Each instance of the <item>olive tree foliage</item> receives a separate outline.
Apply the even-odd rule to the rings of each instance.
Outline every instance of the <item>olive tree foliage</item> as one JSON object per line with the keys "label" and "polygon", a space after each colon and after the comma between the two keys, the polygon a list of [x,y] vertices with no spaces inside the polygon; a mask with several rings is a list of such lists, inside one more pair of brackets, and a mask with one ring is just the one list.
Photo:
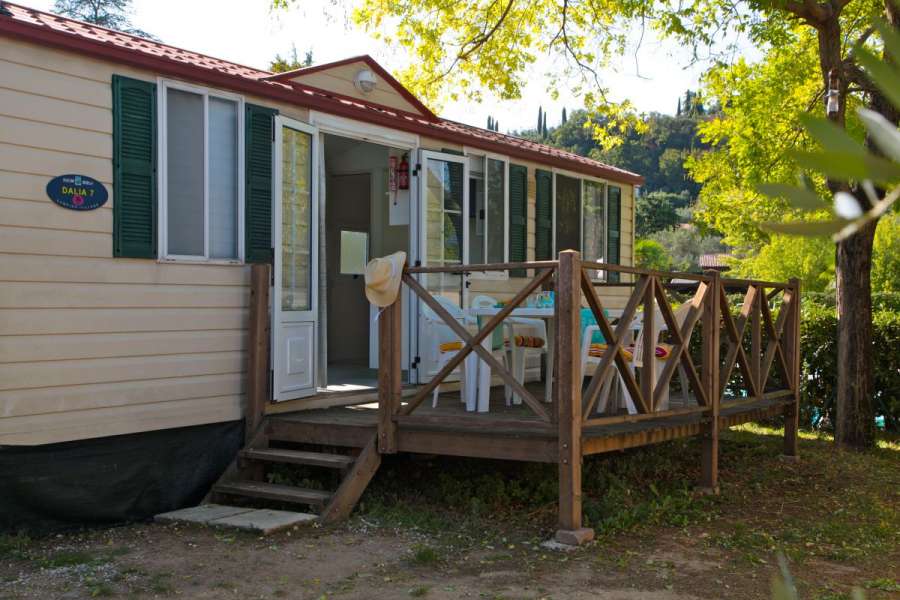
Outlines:
{"label": "olive tree foliage", "polygon": [[52,11],[58,14],[108,28],[151,39],[157,39],[156,37],[132,25],[130,18],[131,4],[132,0],[56,0]]}

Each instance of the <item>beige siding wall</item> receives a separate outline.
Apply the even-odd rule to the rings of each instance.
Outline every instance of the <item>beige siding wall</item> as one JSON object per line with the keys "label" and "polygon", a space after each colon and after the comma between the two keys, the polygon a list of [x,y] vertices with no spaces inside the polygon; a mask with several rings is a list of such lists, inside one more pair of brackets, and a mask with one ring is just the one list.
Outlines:
{"label": "beige siding wall", "polygon": [[[0,444],[38,444],[230,420],[241,418],[245,379],[248,270],[242,266],[191,264],[162,264],[152,260],[112,259],[112,148],[111,77],[115,73],[154,81],[155,75],[0,37],[0,331]],[[100,209],[87,212],[68,211],[53,204],[45,194],[47,180],[64,173],[79,173],[95,177],[110,189],[110,201]],[[284,113],[304,120],[308,112],[291,106],[276,106]],[[273,104],[250,96],[249,102]]]}
{"label": "beige siding wall", "polygon": [[420,110],[410,102],[386,81],[376,74],[376,85],[374,90],[367,94],[363,94],[354,86],[354,78],[361,69],[368,69],[366,62],[359,61],[295,77],[291,81],[330,91],[368,102],[372,102],[392,108],[414,113],[421,114]]}
{"label": "beige siding wall", "polygon": [[[248,270],[245,266],[160,263],[154,260],[112,259],[112,147],[111,78],[114,73],[155,81],[154,74],[0,37],[0,359],[0,444],[40,444],[239,419],[244,401]],[[93,176],[109,188],[111,200],[101,209],[87,212],[68,211],[53,204],[44,193],[48,179],[67,172]],[[631,186],[623,186],[622,263],[632,264],[633,210]],[[477,280],[472,290],[507,298],[517,292],[525,279]],[[534,258],[534,163],[513,160],[528,167],[528,259]],[[247,101],[277,107],[281,113],[305,121],[307,110],[247,96]],[[463,150],[460,145],[422,139],[423,148]]]}

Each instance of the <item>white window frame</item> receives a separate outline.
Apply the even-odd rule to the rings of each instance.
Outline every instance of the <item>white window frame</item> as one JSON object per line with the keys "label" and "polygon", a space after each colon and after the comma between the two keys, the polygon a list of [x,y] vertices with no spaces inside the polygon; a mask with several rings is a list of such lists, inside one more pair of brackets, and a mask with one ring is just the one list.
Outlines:
{"label": "white window frame", "polygon": [[[466,158],[481,157],[483,162],[483,171],[485,179],[485,229],[483,255],[487,261],[488,235],[487,201],[488,189],[488,160],[495,160],[504,163],[504,194],[503,198],[504,212],[503,235],[503,263],[509,262],[509,199],[510,177],[510,161],[508,156],[487,152],[473,147],[464,147],[463,153]],[[499,280],[508,280],[510,271],[490,271],[484,272],[472,271],[469,276],[472,279]],[[465,222],[465,227],[469,227],[469,223]],[[468,177],[465,185],[468,185]],[[474,233],[470,231],[469,236]]]}
{"label": "white window frame", "polygon": [[[243,264],[245,260],[245,187],[245,101],[243,96],[211,88],[197,86],[177,81],[159,78],[157,81],[158,119],[157,129],[158,141],[158,228],[159,262],[178,262],[224,264]],[[168,115],[167,94],[168,89],[173,89],[201,95],[203,99],[204,129],[204,255],[178,255],[168,253],[168,226],[167,216],[168,208],[167,119]],[[237,259],[211,258],[209,254],[209,130],[209,96],[237,102],[237,144],[238,148],[237,181],[238,194],[237,201],[237,244],[238,254]]]}
{"label": "white window frame", "polygon": [[[583,237],[584,231],[584,182],[589,181],[604,184],[603,205],[604,225],[603,230],[602,257],[595,262],[605,263],[608,249],[608,198],[609,186],[613,183],[608,180],[562,169],[552,168],[552,188],[551,195],[552,235],[554,255],[558,255],[556,235],[556,179],[558,175],[579,180],[579,252],[583,254],[584,250],[584,241]],[[602,278],[594,278],[595,281],[606,281],[606,271]],[[621,184],[615,184],[622,188]]]}

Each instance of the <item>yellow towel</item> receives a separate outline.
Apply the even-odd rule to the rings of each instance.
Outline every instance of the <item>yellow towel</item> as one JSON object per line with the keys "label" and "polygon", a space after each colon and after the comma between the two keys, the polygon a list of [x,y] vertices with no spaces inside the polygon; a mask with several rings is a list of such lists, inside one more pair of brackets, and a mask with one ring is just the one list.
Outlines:
{"label": "yellow towel", "polygon": [[439,345],[439,349],[441,353],[453,352],[461,350],[464,346],[464,343],[461,341],[455,341],[451,342],[446,342]]}

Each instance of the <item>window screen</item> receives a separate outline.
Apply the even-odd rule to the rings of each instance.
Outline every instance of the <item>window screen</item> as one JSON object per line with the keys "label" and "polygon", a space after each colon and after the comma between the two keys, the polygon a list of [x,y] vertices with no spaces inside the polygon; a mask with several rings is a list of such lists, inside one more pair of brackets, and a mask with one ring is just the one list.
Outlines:
{"label": "window screen", "polygon": [[584,260],[602,262],[604,258],[605,200],[605,184],[597,182],[584,180],[583,186],[582,245],[582,253]]}
{"label": "window screen", "polygon": [[167,197],[168,253],[174,255],[205,256],[204,225],[204,100],[202,95],[174,89],[167,89]]}
{"label": "window screen", "polygon": [[487,196],[486,249],[488,263],[501,263],[505,261],[504,247],[505,243],[505,179],[506,174],[505,163],[499,160],[488,159],[487,188]]}
{"label": "window screen", "polygon": [[209,231],[210,239],[209,252],[211,258],[238,259],[238,104],[233,101],[209,97]]}

